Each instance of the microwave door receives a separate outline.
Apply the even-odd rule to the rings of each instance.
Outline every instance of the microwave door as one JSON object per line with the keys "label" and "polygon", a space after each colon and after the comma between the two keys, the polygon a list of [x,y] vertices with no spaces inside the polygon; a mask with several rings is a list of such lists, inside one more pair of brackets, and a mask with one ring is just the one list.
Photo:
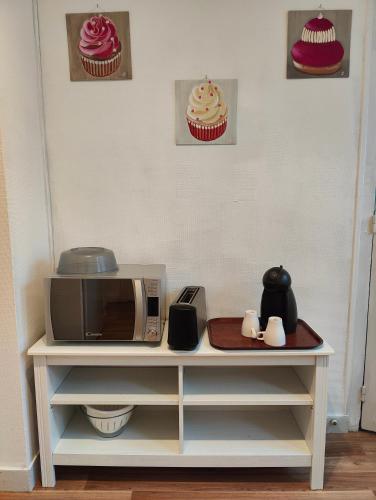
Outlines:
{"label": "microwave door", "polygon": [[136,287],[133,279],[89,279],[84,281],[85,321],[85,339],[90,340],[113,341],[135,340],[136,320]]}
{"label": "microwave door", "polygon": [[48,334],[50,334],[52,340],[73,341],[80,341],[84,340],[84,320],[82,310],[82,284],[81,279],[63,278],[51,278],[49,281],[48,298],[49,302],[49,312],[48,316],[50,322]]}
{"label": "microwave door", "polygon": [[104,319],[103,309],[101,280],[91,279],[83,279],[84,312],[85,340],[100,340],[103,335],[103,317]]}

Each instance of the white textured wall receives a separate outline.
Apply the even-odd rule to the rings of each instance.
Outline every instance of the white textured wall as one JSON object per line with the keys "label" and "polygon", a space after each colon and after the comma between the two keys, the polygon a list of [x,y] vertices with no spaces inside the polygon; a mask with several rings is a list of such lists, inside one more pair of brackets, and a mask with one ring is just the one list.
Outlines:
{"label": "white textured wall", "polygon": [[15,333],[16,329],[16,322],[11,254],[5,182],[2,158],[0,156],[0,271],[2,278],[0,282],[0,335],[1,339],[0,360],[0,407],[0,468],[5,465],[17,466],[21,467],[25,465],[25,453],[24,422],[22,416],[22,405],[17,338]]}
{"label": "white textured wall", "polygon": [[[130,10],[133,71],[133,81],[99,82],[70,82],[64,13],[91,11],[96,3],[91,0],[38,0],[45,95],[47,136],[53,205],[56,252],[77,245],[103,245],[114,249],[120,262],[167,263],[170,299],[185,284],[202,284],[207,290],[209,316],[239,315],[247,308],[259,305],[262,273],[270,266],[284,264],[292,276],[300,315],[331,343],[336,351],[330,370],[330,412],[341,414],[345,411],[344,378],[351,264],[354,193],[356,176],[364,27],[366,0],[326,0],[325,9],[353,9],[353,35],[351,45],[351,75],[349,79],[289,80],[285,79],[287,11],[291,9],[315,9],[319,2],[296,0],[101,0],[101,10]],[[238,146],[174,146],[174,79],[199,78],[207,74],[212,78],[239,78]]]}
{"label": "white textured wall", "polygon": [[[2,132],[3,160],[5,183],[3,187],[1,209],[2,233],[1,263],[2,299],[7,293],[1,315],[8,313],[6,324],[0,317],[1,326],[0,373],[5,376],[0,378],[0,466],[27,468],[38,449],[35,417],[32,360],[26,356],[27,349],[43,332],[43,302],[42,277],[50,270],[49,230],[43,168],[44,162],[40,118],[40,97],[31,0],[3,0],[0,4],[0,16],[4,21],[0,36],[0,57],[3,67],[0,80],[0,128]],[[9,238],[6,234],[6,212],[8,212]]]}

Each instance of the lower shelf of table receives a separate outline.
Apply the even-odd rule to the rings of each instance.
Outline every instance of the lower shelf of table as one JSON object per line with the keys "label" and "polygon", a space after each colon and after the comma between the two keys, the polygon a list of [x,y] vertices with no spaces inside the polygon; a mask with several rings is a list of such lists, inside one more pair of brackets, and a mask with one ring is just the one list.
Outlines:
{"label": "lower shelf of table", "polygon": [[234,409],[221,411],[217,409],[192,407],[184,409],[184,438],[180,448],[179,439],[179,424],[177,408],[165,407],[138,407],[122,434],[115,438],[103,438],[97,435],[83,415],[77,410],[56,446],[53,455],[54,465],[130,466],[213,467],[254,467],[311,466],[311,453],[289,409],[266,410]]}
{"label": "lower shelf of table", "polygon": [[186,410],[184,418],[184,454],[196,456],[216,455],[239,456],[255,456],[259,458],[263,457],[269,459],[281,457],[284,461],[291,458],[310,462],[311,455],[306,443],[292,415],[289,410],[255,410],[243,409],[231,410],[227,408],[221,410],[201,409],[194,408]]}

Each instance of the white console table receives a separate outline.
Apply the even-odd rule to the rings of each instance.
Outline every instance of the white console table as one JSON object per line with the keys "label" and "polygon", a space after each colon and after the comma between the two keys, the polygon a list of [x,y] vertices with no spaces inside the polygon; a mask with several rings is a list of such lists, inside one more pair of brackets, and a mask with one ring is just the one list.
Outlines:
{"label": "white console table", "polygon": [[[44,336],[28,351],[34,358],[34,363],[42,481],[43,487],[55,486],[55,465],[99,466],[244,467],[311,467],[311,489],[321,489],[323,485],[326,425],[328,357],[334,352],[326,342],[318,349],[286,351],[220,351],[211,347],[206,332],[197,350],[189,352],[175,352],[168,349],[166,330],[161,345],[157,346],[128,344],[63,344],[48,346]],[[113,438],[102,438],[96,434],[77,406],[83,404],[133,404],[138,405],[128,425],[120,436]]]}

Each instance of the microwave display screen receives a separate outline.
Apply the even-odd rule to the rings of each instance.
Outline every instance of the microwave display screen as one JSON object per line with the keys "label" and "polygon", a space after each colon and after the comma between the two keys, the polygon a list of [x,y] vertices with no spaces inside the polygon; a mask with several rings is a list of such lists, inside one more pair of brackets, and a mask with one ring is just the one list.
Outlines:
{"label": "microwave display screen", "polygon": [[159,315],[159,298],[157,297],[148,297],[148,313],[147,315],[151,317],[158,317]]}

